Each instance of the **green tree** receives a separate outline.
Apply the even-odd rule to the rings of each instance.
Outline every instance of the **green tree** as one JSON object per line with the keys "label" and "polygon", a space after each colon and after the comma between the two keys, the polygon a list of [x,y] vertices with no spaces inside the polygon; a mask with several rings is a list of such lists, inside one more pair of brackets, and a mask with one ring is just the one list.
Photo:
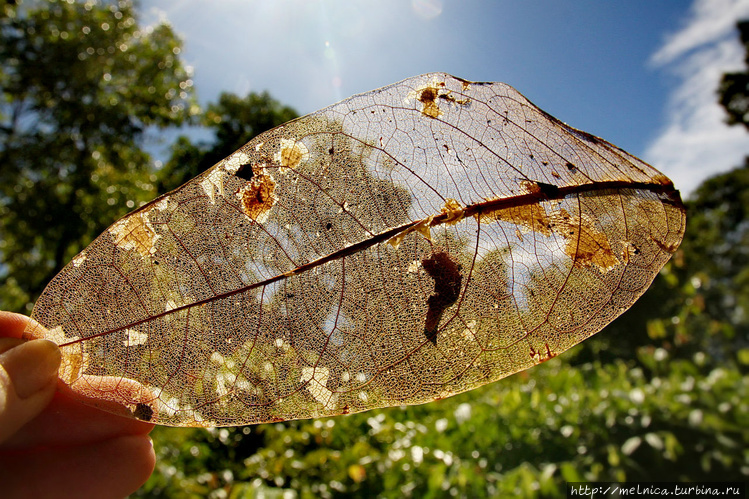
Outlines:
{"label": "green tree", "polygon": [[26,5],[5,4],[0,22],[0,218],[0,309],[27,310],[46,284],[65,263],[114,220],[155,195],[149,155],[143,149],[147,130],[182,124],[196,111],[189,70],[180,59],[181,42],[167,23],[146,27],[139,25],[134,5],[131,0],[74,2],[53,0],[32,2]]}
{"label": "green tree", "polygon": [[[742,124],[749,129],[749,71],[724,73],[719,90],[719,101],[728,114],[728,123],[733,124]],[[749,69],[749,20],[739,21],[737,25],[740,35],[740,39],[746,50],[745,63]]]}
{"label": "green tree", "polygon": [[160,192],[166,192],[181,185],[212,166],[239,148],[260,133],[273,128],[297,117],[295,110],[282,104],[270,96],[268,92],[257,93],[251,92],[243,98],[233,94],[224,92],[220,96],[218,102],[209,104],[205,112],[201,117],[201,124],[214,132],[213,142],[195,144],[186,136],[180,136],[172,147],[171,156],[159,173],[158,187]]}

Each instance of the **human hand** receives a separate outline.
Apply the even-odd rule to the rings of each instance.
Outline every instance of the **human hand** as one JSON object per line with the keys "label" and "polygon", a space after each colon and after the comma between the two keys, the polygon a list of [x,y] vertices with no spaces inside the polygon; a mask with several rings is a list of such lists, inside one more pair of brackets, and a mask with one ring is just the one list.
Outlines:
{"label": "human hand", "polygon": [[0,311],[0,495],[10,498],[21,497],[123,497],[134,491],[148,479],[155,465],[155,457],[151,440],[148,436],[154,425],[137,420],[120,417],[85,405],[75,400],[63,389],[57,390],[57,371],[60,364],[60,351],[55,344],[46,340],[23,341],[20,337],[31,319],[22,315]]}

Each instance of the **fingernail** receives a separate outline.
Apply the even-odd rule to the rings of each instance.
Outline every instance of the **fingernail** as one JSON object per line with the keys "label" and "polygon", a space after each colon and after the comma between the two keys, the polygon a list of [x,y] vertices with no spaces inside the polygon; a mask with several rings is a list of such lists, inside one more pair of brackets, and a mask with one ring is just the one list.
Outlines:
{"label": "fingernail", "polygon": [[0,362],[12,380],[17,396],[22,399],[27,398],[46,387],[56,378],[61,360],[61,352],[57,345],[50,341],[41,339],[29,341],[8,350],[0,356]]}

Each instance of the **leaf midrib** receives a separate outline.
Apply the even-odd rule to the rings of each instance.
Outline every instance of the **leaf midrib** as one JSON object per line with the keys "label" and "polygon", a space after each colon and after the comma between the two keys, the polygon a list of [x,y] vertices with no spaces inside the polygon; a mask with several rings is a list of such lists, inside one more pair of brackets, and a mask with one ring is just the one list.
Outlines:
{"label": "leaf midrib", "polygon": [[[536,183],[539,188],[537,191],[509,197],[482,201],[463,208],[461,219],[504,208],[527,206],[544,201],[560,200],[572,195],[619,189],[645,190],[657,194],[664,194],[668,197],[661,201],[683,207],[679,192],[669,180],[668,183],[619,181],[605,181],[560,187],[542,183]],[[58,345],[65,347],[135,327],[181,311],[223,299],[303,273],[332,261],[340,259],[389,240],[397,235],[414,227],[425,220],[419,219],[399,226],[380,233],[300,266],[293,270],[258,282],[171,309],[122,326]],[[442,213],[433,217],[428,226],[434,227],[444,223],[449,219],[454,221],[454,214]]]}

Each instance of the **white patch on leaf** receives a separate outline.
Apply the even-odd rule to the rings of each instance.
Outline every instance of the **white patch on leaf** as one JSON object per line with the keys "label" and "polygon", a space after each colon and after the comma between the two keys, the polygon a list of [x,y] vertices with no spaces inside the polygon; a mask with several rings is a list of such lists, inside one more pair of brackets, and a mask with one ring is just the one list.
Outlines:
{"label": "white patch on leaf", "polygon": [[218,352],[213,352],[210,357],[210,361],[220,366],[224,366],[225,364],[225,360],[223,356]]}
{"label": "white patch on leaf", "polygon": [[315,368],[309,367],[302,368],[301,383],[307,383],[306,388],[315,400],[323,405],[327,409],[331,409],[335,408],[337,402],[338,394],[327,388],[327,384],[331,370],[325,367],[319,367]]}
{"label": "white patch on leaf", "polygon": [[220,197],[224,197],[224,184],[223,177],[224,173],[220,168],[216,168],[201,181],[199,185],[210,199],[212,204],[215,204],[216,194],[217,192]]}
{"label": "white patch on leaf", "polygon": [[86,252],[84,250],[72,259],[72,263],[74,267],[79,267],[87,258]]}
{"label": "white patch on leaf", "polygon": [[226,383],[233,384],[235,377],[229,373],[220,373],[216,375],[216,392],[219,397],[223,397],[229,393],[229,390]]}
{"label": "white patch on leaf", "polygon": [[244,379],[243,379],[236,382],[236,388],[251,394],[257,394],[258,391],[254,385],[253,385],[248,381]]}
{"label": "white patch on leaf", "polygon": [[179,401],[176,397],[167,396],[162,393],[157,399],[158,403],[158,410],[159,414],[165,414],[169,416],[174,416],[176,412],[182,410],[180,406]]}
{"label": "white patch on leaf", "polygon": [[[75,344],[60,347],[62,359],[58,375],[61,380],[70,385],[80,378],[85,370],[88,368],[89,360],[89,355],[83,348],[83,343],[75,343]],[[81,339],[78,336],[66,337],[61,325],[54,328],[49,329],[46,338],[59,345],[76,341]]]}
{"label": "white patch on leaf", "polygon": [[238,151],[225,159],[224,164],[224,168],[227,172],[232,174],[236,173],[241,166],[248,163],[250,158],[247,154],[241,151]]}
{"label": "white patch on leaf", "polygon": [[420,268],[423,266],[419,260],[413,260],[409,265],[407,269],[407,273],[418,273]]}
{"label": "white patch on leaf", "polygon": [[148,217],[148,211],[144,211],[131,214],[120,220],[109,228],[109,232],[113,237],[115,245],[124,250],[134,250],[144,257],[148,257],[157,251],[155,245],[157,241],[161,236],[156,233]]}
{"label": "white patch on leaf", "polygon": [[148,339],[148,334],[139,332],[135,330],[131,329],[125,329],[124,332],[126,334],[126,338],[123,342],[124,346],[128,347],[132,346],[141,345],[145,344]]}
{"label": "white patch on leaf", "polygon": [[467,327],[463,330],[461,335],[463,338],[467,340],[471,340],[475,338],[475,331],[476,321],[474,320],[470,320],[466,325]]}
{"label": "white patch on leaf", "polygon": [[169,198],[167,195],[154,204],[153,208],[159,211],[163,211],[167,209],[168,207],[168,200]]}

